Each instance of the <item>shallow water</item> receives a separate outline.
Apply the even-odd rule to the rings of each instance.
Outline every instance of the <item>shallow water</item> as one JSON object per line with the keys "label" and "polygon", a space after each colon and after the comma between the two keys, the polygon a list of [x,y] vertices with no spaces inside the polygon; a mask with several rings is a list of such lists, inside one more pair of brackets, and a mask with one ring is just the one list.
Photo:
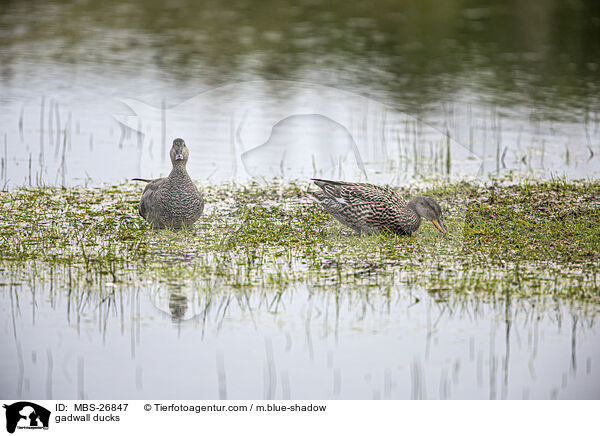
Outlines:
{"label": "shallow water", "polygon": [[[213,182],[279,176],[304,179],[316,175],[398,183],[448,173],[459,177],[515,171],[542,177],[564,175],[575,178],[597,177],[600,166],[600,117],[599,113],[600,55],[596,42],[600,37],[600,14],[596,2],[538,2],[534,5],[512,5],[492,1],[446,2],[444,7],[416,1],[386,3],[373,10],[368,2],[322,4],[316,2],[284,7],[278,2],[225,2],[164,10],[160,5],[133,0],[98,7],[90,2],[4,3],[0,17],[0,138],[1,180],[7,185],[38,184],[64,185],[109,183],[135,177],[154,177],[169,171],[167,150],[174,137],[186,138],[193,154],[189,169],[195,179]],[[277,132],[271,130],[288,117],[311,116],[298,123],[287,123]],[[356,153],[367,167],[357,169]],[[448,151],[446,133],[453,139]]]}
{"label": "shallow water", "polygon": [[[278,177],[288,181],[316,176],[409,185],[421,179],[501,176],[509,172],[536,177],[598,178],[600,168],[600,2],[543,0],[510,4],[493,0],[383,2],[373,9],[371,2],[303,1],[292,6],[273,1],[209,2],[192,7],[171,1],[168,6],[140,0],[92,1],[0,2],[0,186],[105,185],[136,177],[156,177],[169,172],[168,149],[173,138],[184,137],[191,151],[190,176],[204,184]],[[172,294],[174,287],[162,282],[112,288],[69,290],[62,276],[62,285],[47,280],[0,283],[1,342],[0,391],[7,398],[600,398],[597,308],[571,301],[503,300],[487,301],[472,295],[437,297],[417,288],[320,290],[304,287],[242,291],[222,287]]]}
{"label": "shallow water", "polygon": [[451,297],[445,301],[418,290],[396,289],[384,295],[380,290],[335,292],[303,288],[283,289],[279,292],[217,292],[213,294],[165,287],[108,288],[99,293],[57,290],[41,283],[33,290],[17,284],[0,288],[3,346],[0,385],[5,398],[123,398],[336,399],[513,398],[598,398],[600,382],[598,341],[600,333],[594,320],[581,305],[539,301],[486,302],[474,297]]}

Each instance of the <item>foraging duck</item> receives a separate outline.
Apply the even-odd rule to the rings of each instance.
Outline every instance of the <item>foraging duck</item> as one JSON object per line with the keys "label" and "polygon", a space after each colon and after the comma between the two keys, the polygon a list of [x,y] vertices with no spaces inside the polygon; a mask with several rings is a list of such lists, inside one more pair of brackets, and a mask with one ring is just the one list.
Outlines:
{"label": "foraging duck", "polygon": [[173,142],[170,152],[170,156],[172,164],[172,169],[168,177],[151,180],[136,178],[131,180],[149,182],[142,194],[138,209],[141,216],[149,222],[153,228],[166,228],[179,229],[183,226],[190,226],[197,221],[203,212],[204,200],[202,195],[189,176],[186,169],[186,165],[189,155],[189,151],[183,139],[177,138]]}
{"label": "foraging duck", "polygon": [[406,202],[403,197],[390,187],[381,187],[366,183],[356,183],[318,179],[312,179],[323,191],[310,193],[333,217],[359,234],[377,234],[385,230],[401,235],[409,235],[415,232],[420,226],[422,217],[431,221],[442,234],[446,232],[441,220],[441,208],[433,198],[425,196],[418,196]]}

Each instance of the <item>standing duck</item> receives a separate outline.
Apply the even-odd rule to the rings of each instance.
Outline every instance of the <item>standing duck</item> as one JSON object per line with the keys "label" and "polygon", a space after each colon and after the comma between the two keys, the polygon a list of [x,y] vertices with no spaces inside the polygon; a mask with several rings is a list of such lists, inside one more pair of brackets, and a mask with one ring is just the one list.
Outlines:
{"label": "standing duck", "polygon": [[420,227],[422,217],[432,222],[442,234],[446,232],[441,220],[441,208],[433,198],[425,196],[418,196],[406,202],[403,197],[390,187],[381,187],[366,183],[355,183],[317,179],[312,179],[316,185],[323,191],[311,193],[315,198],[333,217],[359,234],[377,234],[387,230],[400,235],[409,235],[415,232]]}
{"label": "standing duck", "polygon": [[196,222],[203,212],[204,200],[202,195],[191,179],[186,170],[186,165],[189,155],[189,151],[183,139],[177,138],[173,142],[170,152],[170,156],[172,164],[172,169],[168,177],[151,180],[136,178],[132,180],[148,182],[142,194],[138,209],[141,216],[149,222],[153,228],[166,228],[178,229],[190,226]]}

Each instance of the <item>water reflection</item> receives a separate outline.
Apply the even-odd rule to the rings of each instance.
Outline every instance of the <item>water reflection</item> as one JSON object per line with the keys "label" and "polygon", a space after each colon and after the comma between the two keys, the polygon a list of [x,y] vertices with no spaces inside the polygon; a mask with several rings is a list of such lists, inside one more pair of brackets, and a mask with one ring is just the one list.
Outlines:
{"label": "water reflection", "polygon": [[173,321],[178,321],[183,319],[186,315],[187,310],[188,306],[188,301],[186,296],[175,292],[172,292],[170,296],[169,303],[169,307]]}
{"label": "water reflection", "polygon": [[[303,113],[329,115],[320,111],[325,105],[339,113],[354,102],[347,98],[323,100],[302,92],[285,92],[272,84],[278,80],[340,90],[418,119],[416,130],[430,125],[474,153],[483,163],[483,171],[492,175],[512,171],[542,176],[561,175],[577,178],[598,177],[600,122],[598,100],[600,53],[595,41],[600,39],[600,12],[596,2],[541,1],[534,5],[487,0],[449,1],[431,8],[419,1],[384,2],[374,10],[369,2],[301,4],[282,8],[268,2],[206,4],[165,11],[162,5],[130,0],[101,8],[86,2],[53,1],[41,3],[4,2],[0,19],[0,54],[2,58],[0,90],[0,154],[2,183],[12,185],[103,183],[134,177],[144,170],[161,171],[169,138],[182,137],[195,144],[203,157],[192,176],[213,181],[245,178],[240,155],[266,142],[271,128],[286,117]],[[363,156],[370,177],[380,173],[383,181],[394,182],[398,173],[385,165],[393,158],[412,168],[406,154],[398,153],[396,138],[387,136],[387,153],[380,153],[381,140],[370,142],[366,152],[375,154],[371,160]],[[145,102],[152,116],[130,120],[125,130],[111,116],[124,113],[120,101]],[[269,121],[267,133],[252,138],[255,120],[265,120],[273,114],[272,107],[293,108]],[[202,92],[205,111],[171,116]],[[253,119],[234,109],[250,106],[261,109]],[[243,144],[236,139],[236,130],[245,118],[246,140]],[[238,85],[251,81],[267,83],[245,93]],[[340,123],[353,134],[364,120],[358,116],[353,123]],[[189,125],[201,133],[187,139]],[[444,147],[436,147],[431,154],[444,155]],[[452,165],[461,167],[463,160],[455,159]],[[248,171],[263,175],[266,169]],[[146,111],[131,107],[137,115]],[[372,113],[367,103],[362,112]],[[426,170],[416,176],[431,176]],[[312,103],[311,112],[302,111]]]}
{"label": "water reflection", "polygon": [[202,314],[202,310],[198,301],[197,294],[185,288],[179,287],[173,287],[165,288],[159,286],[150,293],[152,301],[155,307],[166,314],[170,315],[171,319],[174,323],[191,319]]}
{"label": "water reflection", "polygon": [[[387,1],[373,8],[370,2],[302,2],[284,7],[273,1],[239,3],[231,1],[165,8],[161,3],[149,4],[140,0],[110,0],[104,8],[90,2],[54,1],[40,3],[4,2],[0,24],[3,57],[2,72],[5,80],[17,82],[24,72],[33,76],[32,89],[40,85],[39,64],[79,66],[75,74],[45,76],[52,86],[86,79],[80,76],[95,71],[93,78],[122,76],[124,89],[131,85],[134,91],[150,87],[151,92],[164,87],[158,82],[176,80],[180,85],[199,84],[213,85],[260,78],[316,81],[321,84],[366,89],[396,96],[404,107],[418,108],[452,95],[467,84],[499,102],[533,102],[552,111],[558,106],[584,108],[597,100],[600,51],[596,43],[600,30],[600,12],[596,1],[573,2],[545,0],[530,4],[489,0],[448,1],[441,5],[415,0]],[[37,65],[28,64],[34,58]]]}
{"label": "water reflection", "polygon": [[[582,304],[566,304],[545,299],[516,299],[508,292],[495,299],[450,294],[445,298],[416,289],[325,289],[298,287],[279,292],[267,291],[185,290],[164,288],[169,300],[168,307],[157,307],[151,288],[116,287],[93,293],[78,289],[60,289],[47,282],[38,282],[34,289],[24,283],[1,287],[0,296],[3,335],[0,384],[6,397],[87,398],[309,398],[597,398],[600,375],[596,369],[598,333],[595,310]],[[183,322],[189,311],[198,315]]]}

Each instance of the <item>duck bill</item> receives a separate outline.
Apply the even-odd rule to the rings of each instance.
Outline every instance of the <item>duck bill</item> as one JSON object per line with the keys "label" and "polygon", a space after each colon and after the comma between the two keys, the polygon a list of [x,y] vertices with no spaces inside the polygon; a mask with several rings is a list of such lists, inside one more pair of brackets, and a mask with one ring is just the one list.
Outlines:
{"label": "duck bill", "polygon": [[446,233],[446,230],[440,221],[436,219],[435,218],[432,222],[438,229],[441,233]]}
{"label": "duck bill", "polygon": [[183,153],[181,152],[176,152],[175,156],[175,160],[183,160]]}

